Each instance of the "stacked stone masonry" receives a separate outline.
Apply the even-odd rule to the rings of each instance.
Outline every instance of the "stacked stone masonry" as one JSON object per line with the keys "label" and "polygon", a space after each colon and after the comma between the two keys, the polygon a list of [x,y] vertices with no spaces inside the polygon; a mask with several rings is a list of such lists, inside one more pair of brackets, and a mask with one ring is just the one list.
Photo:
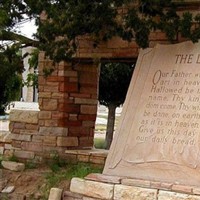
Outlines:
{"label": "stacked stone masonry", "polygon": [[71,162],[83,162],[96,164],[102,166],[105,164],[105,160],[107,156],[108,152],[107,150],[94,150],[96,149],[88,150],[65,150],[67,146],[67,148],[76,146],[78,143],[77,137],[68,137],[68,129],[63,127],[45,127],[39,128],[38,123],[38,116],[41,112],[40,111],[26,110],[13,110],[10,114],[10,129],[11,133],[8,133],[4,139],[4,141],[1,141],[1,153],[8,157],[13,156],[13,155],[22,160],[34,160],[37,162],[42,162],[44,157],[48,159],[56,155],[59,155],[67,160]]}
{"label": "stacked stone masonry", "polygon": [[[37,153],[38,159],[49,156],[52,152],[56,152],[60,155],[65,154],[65,150],[84,149],[93,149],[94,128],[96,117],[98,93],[99,66],[97,61],[103,61],[101,62],[112,61],[135,62],[139,52],[139,48],[135,41],[128,42],[123,40],[118,37],[113,37],[110,41],[103,42],[94,47],[94,42],[90,36],[86,35],[77,38],[78,49],[71,62],[61,62],[55,65],[53,62],[46,58],[44,52],[41,52],[39,56],[39,104],[40,111],[37,112],[37,118],[35,122],[11,121],[10,128],[12,135],[9,143],[1,144],[0,151],[7,155],[15,152],[16,157],[24,157],[24,159],[31,159]],[[158,43],[168,43],[166,35],[158,30],[150,33],[150,47],[154,47]],[[196,4],[191,6],[187,5],[187,11],[197,12],[198,7]],[[186,40],[178,34],[173,42],[180,42]],[[44,75],[52,71],[48,76]],[[24,110],[25,119],[27,115]],[[26,111],[29,115],[32,112]],[[181,13],[184,8],[180,8]]]}
{"label": "stacked stone masonry", "polygon": [[70,192],[66,192],[62,195],[64,200],[99,200],[97,199],[106,200],[164,200],[200,200],[200,188],[193,186],[188,186],[168,183],[164,183],[144,180],[132,179],[124,178],[122,177],[108,176],[100,174],[89,174],[85,179],[75,178],[72,179],[70,188]]}

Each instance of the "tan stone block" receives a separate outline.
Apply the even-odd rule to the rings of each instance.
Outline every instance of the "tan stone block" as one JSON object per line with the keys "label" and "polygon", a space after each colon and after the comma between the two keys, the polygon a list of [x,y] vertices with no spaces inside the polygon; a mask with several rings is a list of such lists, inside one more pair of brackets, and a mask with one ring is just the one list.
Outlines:
{"label": "tan stone block", "polygon": [[91,181],[86,181],[82,179],[78,178],[74,178],[71,180],[70,191],[73,192],[84,195],[89,197],[103,199],[111,200],[113,197],[113,193],[114,185],[110,184],[97,182]]}
{"label": "tan stone block", "polygon": [[44,136],[38,135],[33,135],[32,138],[32,142],[43,142],[43,140]]}
{"label": "tan stone block", "polygon": [[38,95],[39,98],[51,98],[51,92],[39,92]]}
{"label": "tan stone block", "polygon": [[21,122],[22,123],[18,122],[15,122],[13,126],[14,129],[25,129],[25,123]]}
{"label": "tan stone block", "polygon": [[51,111],[40,111],[39,114],[39,119],[51,119]]}
{"label": "tan stone block", "polygon": [[200,200],[200,196],[185,194],[173,192],[161,191],[159,191],[158,196],[158,200]]}
{"label": "tan stone block", "polygon": [[44,136],[43,139],[44,145],[55,146],[56,146],[57,137],[55,136]]}
{"label": "tan stone block", "polygon": [[10,144],[5,144],[4,147],[5,150],[11,150],[16,148],[12,148],[14,147]]}
{"label": "tan stone block", "polygon": [[121,181],[122,185],[134,186],[138,187],[137,186],[141,187],[145,187],[150,188],[150,181],[146,180],[137,179],[133,179],[125,178],[127,179],[122,179]]}
{"label": "tan stone block", "polygon": [[20,134],[11,134],[10,136],[12,140],[23,141],[31,141],[31,135],[26,135],[22,134],[24,135]]}
{"label": "tan stone block", "polygon": [[63,194],[63,200],[82,200],[82,197],[84,196],[74,193],[73,193],[69,191],[64,191]]}
{"label": "tan stone block", "polygon": [[63,189],[55,188],[51,188],[48,200],[61,200]]}
{"label": "tan stone block", "polygon": [[156,189],[152,189],[142,188],[131,186],[120,185],[116,184],[114,188],[114,200],[147,200],[157,200],[157,191]]}
{"label": "tan stone block", "polygon": [[105,158],[103,157],[90,156],[90,159],[89,160],[91,163],[104,165],[105,163]]}
{"label": "tan stone block", "polygon": [[30,159],[34,159],[35,155],[34,152],[26,151],[18,150],[17,149],[14,153],[15,156],[19,158]]}
{"label": "tan stone block", "polygon": [[98,101],[99,100],[87,98],[75,98],[75,104],[80,104],[91,105],[92,104],[97,105]]}
{"label": "tan stone block", "polygon": [[[82,199],[85,200],[99,200],[99,198],[97,199],[98,198],[93,198],[84,196]],[[107,200],[105,199],[100,199],[103,200]]]}
{"label": "tan stone block", "polygon": [[21,148],[21,141],[19,141],[13,140],[11,144],[12,144],[13,148]]}
{"label": "tan stone block", "polygon": [[191,194],[192,192],[192,187],[183,185],[173,185],[172,187],[172,191],[179,192],[187,193]]}
{"label": "tan stone block", "polygon": [[113,176],[105,175],[97,173],[92,173],[83,178],[86,180],[90,180],[93,181],[102,182],[116,184],[120,184],[121,182],[122,177],[121,179],[121,177]]}
{"label": "tan stone block", "polygon": [[76,137],[59,137],[61,136],[57,137],[57,146],[62,147],[62,146],[65,147],[77,147],[78,145],[78,138]]}
{"label": "tan stone block", "polygon": [[68,128],[62,127],[43,127],[41,126],[39,130],[39,134],[42,135],[50,135],[63,136],[67,136],[68,134]]}
{"label": "tan stone block", "polygon": [[46,92],[59,92],[59,87],[57,86],[49,86],[45,85],[44,87],[43,85],[43,91]]}
{"label": "tan stone block", "polygon": [[93,147],[94,142],[94,138],[92,137],[80,137],[79,140],[79,146],[84,147]]}
{"label": "tan stone block", "polygon": [[43,145],[42,147],[41,143],[31,142],[22,142],[22,150],[30,151],[37,152],[42,152],[43,150]]}
{"label": "tan stone block", "polygon": [[62,98],[66,97],[66,94],[58,92],[53,92],[52,94],[52,98]]}
{"label": "tan stone block", "polygon": [[37,124],[38,122],[38,115],[39,111],[22,110],[21,110],[11,110],[10,115],[10,121],[13,122],[23,122],[21,123],[25,122],[23,123]]}
{"label": "tan stone block", "polygon": [[92,127],[92,129],[95,125],[95,121],[83,121],[82,123],[83,127]]}
{"label": "tan stone block", "polygon": [[52,111],[57,109],[58,107],[58,100],[56,99],[43,99],[42,110],[47,111]]}
{"label": "tan stone block", "polygon": [[81,114],[96,114],[97,112],[97,106],[83,105],[81,105]]}
{"label": "tan stone block", "polygon": [[165,190],[171,190],[172,188],[172,184],[170,183],[161,183],[161,188]]}
{"label": "tan stone block", "polygon": [[77,155],[77,158],[79,162],[89,162],[89,156],[85,155]]}
{"label": "tan stone block", "polygon": [[193,194],[198,195],[200,195],[200,188],[198,187],[194,187],[193,190]]}
{"label": "tan stone block", "polygon": [[45,120],[45,126],[50,127],[54,127],[58,126],[58,121],[54,119],[50,120]]}
{"label": "tan stone block", "polygon": [[24,135],[37,135],[38,133],[38,131],[36,130],[20,130],[19,134]]}
{"label": "tan stone block", "polygon": [[39,126],[35,124],[26,124],[25,127],[27,130],[38,130],[39,128]]}
{"label": "tan stone block", "polygon": [[2,161],[1,164],[5,169],[8,169],[12,171],[23,171],[25,169],[25,165],[22,163],[15,162],[9,161]]}

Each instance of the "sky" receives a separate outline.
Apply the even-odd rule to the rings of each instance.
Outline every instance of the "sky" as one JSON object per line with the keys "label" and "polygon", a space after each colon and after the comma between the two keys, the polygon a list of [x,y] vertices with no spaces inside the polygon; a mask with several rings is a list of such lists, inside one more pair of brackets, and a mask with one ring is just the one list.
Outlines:
{"label": "sky", "polygon": [[35,21],[33,20],[29,21],[26,21],[28,22],[21,24],[23,25],[19,25],[17,28],[17,32],[18,30],[21,34],[26,36],[30,38],[33,38],[33,34],[37,32],[36,31],[37,27],[35,25]]}

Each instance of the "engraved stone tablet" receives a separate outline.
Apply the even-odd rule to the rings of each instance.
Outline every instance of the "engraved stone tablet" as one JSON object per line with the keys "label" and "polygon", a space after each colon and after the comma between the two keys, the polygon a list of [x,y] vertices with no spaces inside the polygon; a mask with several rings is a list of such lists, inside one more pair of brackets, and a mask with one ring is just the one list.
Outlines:
{"label": "engraved stone tablet", "polygon": [[121,176],[165,182],[194,185],[200,186],[200,43],[185,42],[180,44],[170,45],[158,45],[153,49],[149,49],[141,50],[125,102],[120,122],[105,165],[104,174]]}

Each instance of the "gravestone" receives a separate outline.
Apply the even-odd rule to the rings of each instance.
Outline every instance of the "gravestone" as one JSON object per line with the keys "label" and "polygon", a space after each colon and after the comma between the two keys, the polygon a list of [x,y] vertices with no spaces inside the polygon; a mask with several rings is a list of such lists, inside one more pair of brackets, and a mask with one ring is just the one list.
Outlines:
{"label": "gravestone", "polygon": [[106,163],[103,174],[108,175],[123,176],[132,178],[141,179],[178,184],[200,186],[200,43],[185,42],[173,45],[158,45],[152,49],[141,50],[133,76],[130,85],[120,120]]}

